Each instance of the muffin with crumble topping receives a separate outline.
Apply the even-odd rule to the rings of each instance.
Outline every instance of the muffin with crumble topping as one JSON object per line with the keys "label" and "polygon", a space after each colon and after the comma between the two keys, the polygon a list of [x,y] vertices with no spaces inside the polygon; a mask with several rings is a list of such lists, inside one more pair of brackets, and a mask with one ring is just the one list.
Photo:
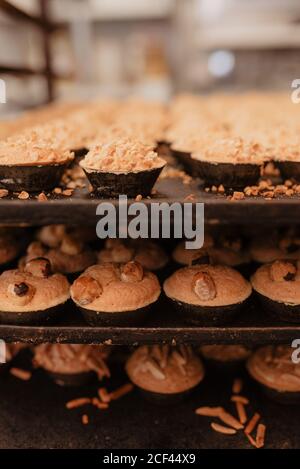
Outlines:
{"label": "muffin with crumble topping", "polygon": [[80,163],[86,174],[95,192],[102,197],[116,197],[122,194],[132,197],[149,195],[161,171],[167,162],[158,156],[151,146],[147,146],[136,140],[130,139],[121,139],[112,142],[94,146]]}
{"label": "muffin with crumble topping", "polygon": [[91,266],[75,280],[71,287],[71,295],[72,299],[82,312],[87,322],[92,325],[137,325],[143,322],[159,298],[161,291],[160,284],[155,274],[143,269],[142,265],[134,260],[123,264],[107,263]]}
{"label": "muffin with crumble topping", "polygon": [[52,189],[59,184],[63,172],[74,157],[73,153],[63,149],[54,148],[46,141],[41,140],[35,131],[33,131],[28,135],[16,137],[12,137],[4,141],[0,142],[0,186],[10,191],[17,191],[38,192]]}

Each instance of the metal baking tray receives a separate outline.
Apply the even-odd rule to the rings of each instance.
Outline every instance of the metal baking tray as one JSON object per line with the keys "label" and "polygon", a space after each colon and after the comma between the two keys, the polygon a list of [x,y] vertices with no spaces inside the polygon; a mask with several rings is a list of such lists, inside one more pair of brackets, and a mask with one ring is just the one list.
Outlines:
{"label": "metal baking tray", "polygon": [[77,310],[71,305],[68,311],[61,310],[64,317],[57,325],[37,326],[26,326],[0,325],[0,338],[8,342],[19,341],[35,344],[44,342],[59,343],[104,343],[116,345],[132,345],[162,343],[174,344],[179,343],[193,344],[240,343],[247,345],[253,345],[265,343],[291,343],[293,339],[300,338],[300,325],[279,322],[275,324],[260,308],[253,304],[232,323],[224,326],[204,327],[191,327],[186,325],[177,318],[171,308],[165,305],[155,311],[149,320],[141,327],[92,327],[87,325]]}
{"label": "metal baking tray", "polygon": [[[165,202],[170,204],[174,202],[183,203],[188,195],[193,194],[193,203],[200,202],[205,203],[205,222],[216,223],[261,224],[283,224],[296,222],[300,215],[300,197],[295,196],[291,197],[283,196],[269,200],[259,197],[252,197],[237,201],[229,201],[226,195],[210,193],[205,192],[201,186],[199,180],[194,180],[189,184],[183,184],[182,179],[167,178],[158,182],[155,187],[157,194],[150,199],[143,199],[148,209],[152,202],[160,203]],[[0,222],[11,224],[20,223],[38,225],[58,223],[69,224],[83,224],[95,225],[99,218],[96,214],[96,208],[100,202],[111,202],[118,207],[118,200],[109,200],[101,199],[89,194],[85,189],[77,189],[71,197],[51,195],[47,202],[38,202],[35,197],[25,200],[20,200],[15,196],[0,199]],[[130,204],[135,200],[129,200]]]}

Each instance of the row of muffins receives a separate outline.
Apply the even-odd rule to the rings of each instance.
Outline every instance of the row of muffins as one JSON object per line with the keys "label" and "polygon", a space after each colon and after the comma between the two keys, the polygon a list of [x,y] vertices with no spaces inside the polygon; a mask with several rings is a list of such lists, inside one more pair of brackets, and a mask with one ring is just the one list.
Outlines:
{"label": "row of muffins", "polygon": [[[266,162],[275,161],[280,168],[284,177],[299,179],[299,141],[297,124],[298,110],[290,101],[290,96],[278,94],[250,94],[231,96],[216,95],[205,97],[182,95],[175,97],[168,107],[158,103],[130,99],[118,102],[114,100],[65,106],[51,106],[48,121],[46,109],[21,118],[15,125],[1,125],[9,128],[1,133],[8,138],[0,139],[0,181],[2,186],[9,190],[23,190],[32,192],[51,189],[57,185],[64,169],[73,161],[75,156],[84,157],[80,163],[96,193],[106,197],[113,197],[123,193],[133,197],[149,195],[153,186],[166,162],[155,150],[159,143],[166,142],[170,145],[174,155],[194,174],[201,177],[207,184],[231,187],[245,187],[256,183]],[[281,109],[280,115],[275,111]]]}
{"label": "row of muffins", "polygon": [[[284,403],[299,403],[300,389],[300,365],[292,360],[292,348],[287,345],[271,345],[261,346],[253,351],[247,347],[240,345],[208,345],[202,346],[197,350],[185,345],[175,346],[163,345],[141,346],[136,348],[126,360],[125,369],[130,380],[146,396],[158,401],[177,401],[198,387],[205,377],[206,372],[237,376],[241,375],[244,363],[249,374],[269,397]],[[66,344],[42,344],[32,348],[34,367],[44,369],[57,384],[69,386],[86,384],[96,377],[100,380],[107,379],[111,376],[109,358],[114,348],[100,345]],[[8,345],[8,362],[11,363],[12,359],[26,346],[22,344]]]}
{"label": "row of muffins", "polygon": [[[53,320],[63,315],[64,306],[69,302],[70,297],[83,314],[88,323],[92,325],[138,325],[153,311],[161,295],[161,287],[157,275],[149,270],[151,256],[147,255],[147,244],[144,252],[139,250],[139,242],[135,247],[127,246],[117,240],[107,242],[105,247],[100,253],[99,263],[94,265],[95,255],[89,248],[82,253],[76,251],[76,239],[64,234],[59,245],[59,251],[47,248],[37,242],[30,244],[26,255],[20,260],[18,269],[6,270],[0,275],[0,292],[2,300],[0,320],[5,323],[41,323]],[[177,314],[186,322],[193,325],[220,325],[231,321],[236,314],[246,308],[253,289],[264,307],[277,319],[299,322],[299,260],[277,260],[259,267],[251,277],[250,282],[235,269],[227,265],[215,263],[209,254],[209,250],[199,250],[190,265],[178,269],[166,278],[163,284],[164,296]],[[69,259],[68,266],[81,265],[82,273],[78,272],[71,286],[66,276],[61,272],[63,263],[63,259]],[[154,251],[159,258],[160,248],[150,243],[150,254]],[[161,265],[153,263],[154,271]],[[46,230],[42,229],[38,235],[44,235]],[[114,251],[117,246],[118,257]]]}

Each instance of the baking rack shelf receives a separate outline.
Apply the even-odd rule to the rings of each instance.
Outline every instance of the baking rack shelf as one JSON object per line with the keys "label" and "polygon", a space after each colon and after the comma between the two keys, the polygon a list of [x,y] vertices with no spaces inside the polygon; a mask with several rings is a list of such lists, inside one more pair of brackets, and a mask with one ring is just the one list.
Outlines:
{"label": "baking rack shelf", "polygon": [[[153,449],[157,448],[174,449],[194,448],[198,449],[239,448],[251,449],[250,445],[242,432],[232,437],[217,434],[210,429],[210,419],[195,415],[194,410],[201,405],[223,405],[234,414],[234,407],[228,406],[232,381],[226,378],[218,379],[208,374],[196,393],[187,400],[173,408],[154,405],[142,399],[136,390],[112,404],[108,410],[100,411],[86,407],[70,411],[65,408],[66,401],[78,397],[96,395],[97,386],[81,387],[76,389],[62,388],[54,384],[41,370],[36,370],[29,382],[23,382],[9,375],[2,377],[0,391],[1,406],[0,411],[0,429],[1,433],[0,448],[92,448],[117,449],[126,448],[131,449],[142,448]],[[266,399],[246,378],[243,393],[248,396],[253,407],[249,413],[255,410],[260,412],[267,427],[266,448],[299,448],[300,442],[299,426],[300,406],[283,406]],[[107,386],[113,390],[128,379],[117,368]],[[81,420],[82,413],[88,413],[90,421],[89,425],[82,425]]]}
{"label": "baking rack shelf", "polygon": [[[253,197],[238,201],[231,201],[221,194],[206,193],[200,185],[200,181],[194,181],[190,184],[183,184],[182,179],[167,178],[158,182],[156,186],[157,194],[150,199],[143,199],[149,210],[151,202],[166,202],[170,204],[174,202],[185,202],[186,197],[192,194],[194,195],[193,203],[200,202],[205,203],[205,220],[212,223],[259,224],[269,224],[276,225],[296,222],[300,214],[300,197],[283,197],[266,200],[262,197]],[[76,190],[72,197],[56,196],[50,196],[47,202],[39,202],[34,198],[26,200],[20,200],[16,197],[0,199],[0,217],[1,223],[25,223],[35,225],[49,224],[54,223],[95,225],[99,218],[96,214],[96,208],[100,202],[109,202],[106,200],[93,197],[85,190]],[[118,207],[118,200],[109,200]]]}
{"label": "baking rack shelf", "polygon": [[76,310],[65,314],[65,318],[55,325],[47,326],[22,326],[0,325],[0,337],[8,342],[19,341],[31,343],[53,342],[64,343],[106,343],[114,345],[132,345],[162,343],[187,343],[191,344],[240,343],[247,345],[285,343],[289,343],[294,339],[300,337],[300,325],[280,323],[276,324],[265,315],[263,311],[257,309],[253,306],[239,317],[234,323],[220,327],[188,327],[174,316],[172,311],[165,308],[163,314],[158,312],[142,327],[92,327],[87,325]]}

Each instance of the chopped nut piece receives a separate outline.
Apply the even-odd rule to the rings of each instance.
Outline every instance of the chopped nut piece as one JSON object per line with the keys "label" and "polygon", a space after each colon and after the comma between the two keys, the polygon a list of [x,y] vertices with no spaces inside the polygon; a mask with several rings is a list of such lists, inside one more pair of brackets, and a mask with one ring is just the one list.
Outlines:
{"label": "chopped nut piece", "polygon": [[239,418],[239,421],[243,424],[245,424],[247,421],[247,416],[244,405],[242,402],[236,402],[236,407]]}
{"label": "chopped nut piece", "polygon": [[136,196],[135,201],[139,202],[140,201],[143,199],[142,195],[140,194]]}
{"label": "chopped nut piece", "polygon": [[37,198],[38,201],[41,202],[46,202],[48,199],[44,192],[43,192],[39,194]]}
{"label": "chopped nut piece", "polygon": [[124,282],[139,282],[143,279],[144,273],[142,265],[139,262],[135,261],[130,261],[121,267],[121,280]]}
{"label": "chopped nut piece", "polygon": [[134,389],[134,386],[130,383],[126,383],[117,389],[111,392],[110,395],[111,400],[116,400],[122,397],[130,392]]}
{"label": "chopped nut piece", "polygon": [[244,431],[246,434],[250,434],[253,431],[257,424],[260,419],[260,414],[256,413],[255,413],[248,423]]}
{"label": "chopped nut piece", "polygon": [[23,190],[20,194],[19,192],[18,199],[25,200],[29,198],[30,197],[28,192],[24,191]]}
{"label": "chopped nut piece", "polygon": [[241,379],[237,378],[236,378],[233,383],[232,390],[233,393],[235,394],[239,394],[241,392],[243,385],[243,383]]}
{"label": "chopped nut piece", "polygon": [[82,397],[82,398],[73,399],[73,400],[67,402],[66,404],[66,408],[70,410],[71,409],[77,408],[88,404],[91,404],[92,402],[91,398],[86,397]]}
{"label": "chopped nut piece", "polygon": [[17,378],[18,378],[24,381],[28,381],[31,378],[32,374],[30,371],[14,367],[13,366],[10,370],[10,374],[11,374]]}
{"label": "chopped nut piece", "polygon": [[257,448],[262,448],[264,445],[265,437],[266,427],[264,424],[260,423],[257,428],[256,441]]}
{"label": "chopped nut piece", "polygon": [[86,305],[92,302],[101,295],[103,290],[101,285],[93,278],[89,276],[81,276],[75,280],[72,286],[73,297],[78,303],[82,305]]}
{"label": "chopped nut piece", "polygon": [[228,425],[238,430],[242,429],[245,426],[240,422],[233,416],[229,413],[223,409],[219,416],[218,416],[220,419],[221,420]]}
{"label": "chopped nut piece", "polygon": [[211,188],[211,191],[215,193],[219,190],[218,189],[217,187],[213,185]]}
{"label": "chopped nut piece", "polygon": [[62,189],[59,187],[57,187],[52,191],[56,194],[61,194],[62,193]]}
{"label": "chopped nut piece", "polygon": [[295,279],[295,276],[297,272],[297,269],[295,265],[291,262],[278,260],[273,263],[270,268],[270,273],[271,279],[275,282],[287,281],[291,281]]}
{"label": "chopped nut piece", "polygon": [[102,387],[98,389],[98,393],[100,400],[104,403],[109,403],[111,401],[111,397],[106,388]]}
{"label": "chopped nut piece", "polygon": [[211,424],[211,428],[215,431],[224,434],[231,435],[236,434],[236,430],[232,428],[226,427],[217,423],[213,422]]}
{"label": "chopped nut piece", "polygon": [[221,407],[200,407],[195,410],[195,412],[197,415],[213,417],[218,417],[224,409]]}
{"label": "chopped nut piece", "polygon": [[194,291],[196,294],[201,300],[206,301],[211,300],[215,298],[217,294],[216,286],[213,279],[209,273],[204,272],[200,272],[196,274],[195,273],[193,280],[192,286]]}
{"label": "chopped nut piece", "polygon": [[245,198],[245,194],[242,192],[238,191],[234,191],[233,194],[231,201],[232,200],[241,200]]}
{"label": "chopped nut piece", "polygon": [[257,446],[256,442],[252,436],[251,435],[251,434],[246,433],[246,435],[252,446],[255,446],[253,447],[257,448]]}
{"label": "chopped nut piece", "polygon": [[225,193],[225,189],[223,185],[221,184],[218,188],[218,192],[221,193]]}
{"label": "chopped nut piece", "polygon": [[249,403],[249,399],[243,396],[238,395],[234,395],[232,396],[231,397],[231,401],[234,402],[239,402],[245,405],[248,405]]}
{"label": "chopped nut piece", "polygon": [[73,190],[69,189],[66,189],[62,191],[62,195],[70,197],[68,196],[71,196],[73,194]]}
{"label": "chopped nut piece", "polygon": [[0,198],[4,198],[5,197],[9,194],[8,190],[4,189],[0,189]]}
{"label": "chopped nut piece", "polygon": [[86,425],[89,423],[89,419],[87,414],[83,414],[85,415],[82,415],[82,422],[85,426]]}

